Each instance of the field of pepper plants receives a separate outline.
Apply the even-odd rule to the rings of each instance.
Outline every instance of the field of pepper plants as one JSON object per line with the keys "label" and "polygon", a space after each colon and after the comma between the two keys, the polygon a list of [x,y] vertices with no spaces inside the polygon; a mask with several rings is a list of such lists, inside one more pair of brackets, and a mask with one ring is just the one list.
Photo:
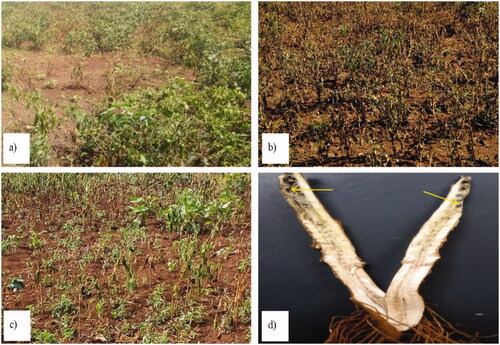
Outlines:
{"label": "field of pepper plants", "polygon": [[250,159],[250,2],[244,2],[40,2],[3,3],[2,10],[2,120],[4,133],[27,132],[31,134],[31,166],[249,166]]}
{"label": "field of pepper plants", "polygon": [[250,342],[250,176],[246,174],[65,174],[2,174],[2,305],[4,310],[31,310],[32,342],[41,343],[245,343]]}
{"label": "field of pepper plants", "polygon": [[498,2],[260,2],[259,7],[259,133],[290,133],[290,165],[301,166],[498,166]]}

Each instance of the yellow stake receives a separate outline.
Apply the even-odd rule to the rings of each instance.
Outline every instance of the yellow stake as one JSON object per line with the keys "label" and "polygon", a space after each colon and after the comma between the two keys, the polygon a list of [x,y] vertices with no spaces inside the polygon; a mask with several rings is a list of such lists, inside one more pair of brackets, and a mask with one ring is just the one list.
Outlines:
{"label": "yellow stake", "polygon": [[439,196],[425,191],[422,191],[425,193],[438,198],[451,202],[453,205],[457,205],[459,203],[455,200],[450,200]]}
{"label": "yellow stake", "polygon": [[332,191],[335,189],[300,189],[296,187],[293,187],[292,190],[294,193],[298,194],[299,191]]}

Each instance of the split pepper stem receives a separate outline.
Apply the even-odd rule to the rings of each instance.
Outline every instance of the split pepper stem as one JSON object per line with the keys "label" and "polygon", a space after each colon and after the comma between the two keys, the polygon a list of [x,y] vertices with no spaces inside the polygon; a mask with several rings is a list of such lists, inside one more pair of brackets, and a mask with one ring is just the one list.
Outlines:
{"label": "split pepper stem", "polygon": [[306,180],[302,174],[287,174],[280,176],[281,193],[296,212],[299,219],[313,239],[314,247],[321,250],[323,255],[323,261],[327,263],[335,274],[350,291],[354,302],[364,308],[378,320],[381,327],[396,337],[398,333],[417,326],[423,316],[425,305],[423,299],[418,293],[419,287],[423,280],[429,273],[434,263],[440,258],[439,249],[445,242],[448,234],[457,225],[463,210],[463,202],[470,190],[471,177],[462,177],[452,187],[446,199],[457,200],[457,205],[448,201],[444,201],[431,217],[422,227],[409,246],[401,267],[393,279],[386,294],[377,286],[363,268],[364,263],[357,255],[355,249],[345,232],[340,222],[331,217],[312,191],[304,191],[300,193],[294,193],[291,189],[311,189]]}
{"label": "split pepper stem", "polygon": [[292,188],[311,189],[302,174],[285,174],[280,177],[280,185],[282,194],[296,212],[299,219],[313,239],[314,247],[321,250],[323,255],[323,261],[327,263],[336,275],[347,287],[350,291],[353,299],[365,307],[380,315],[387,315],[384,300],[385,294],[372,280],[363,268],[365,263],[357,256],[355,249],[345,232],[340,222],[331,217],[312,191],[305,191],[298,193],[293,193]]}
{"label": "split pepper stem", "polygon": [[457,204],[444,200],[439,207],[421,228],[410,244],[403,260],[402,265],[394,277],[387,291],[386,302],[389,318],[400,322],[400,325],[394,324],[397,329],[404,330],[419,324],[425,309],[424,299],[419,295],[418,290],[425,277],[429,274],[434,263],[440,258],[439,250],[446,240],[449,233],[456,227],[463,212],[463,201],[469,195],[471,178],[463,175],[451,188],[446,199],[455,200]]}

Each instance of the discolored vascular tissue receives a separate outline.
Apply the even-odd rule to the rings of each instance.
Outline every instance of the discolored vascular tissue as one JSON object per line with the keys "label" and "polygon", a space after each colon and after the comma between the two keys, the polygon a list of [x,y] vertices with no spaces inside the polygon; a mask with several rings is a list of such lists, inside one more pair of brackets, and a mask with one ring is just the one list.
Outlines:
{"label": "discolored vascular tissue", "polygon": [[259,133],[290,133],[290,166],[498,166],[498,2],[260,2],[259,10]]}
{"label": "discolored vascular tissue", "polygon": [[250,180],[246,174],[24,174],[2,175],[2,309],[7,310],[31,310],[31,342],[36,343],[157,343],[248,343],[250,339]]}

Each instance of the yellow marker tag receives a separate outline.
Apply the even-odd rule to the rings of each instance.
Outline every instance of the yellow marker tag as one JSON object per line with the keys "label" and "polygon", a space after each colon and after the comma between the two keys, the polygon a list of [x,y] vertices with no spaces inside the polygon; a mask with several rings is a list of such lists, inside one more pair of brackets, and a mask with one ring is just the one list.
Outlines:
{"label": "yellow marker tag", "polygon": [[450,200],[439,196],[425,191],[422,192],[438,198],[451,202],[453,205],[457,205],[459,203],[455,200]]}
{"label": "yellow marker tag", "polygon": [[294,193],[298,194],[299,191],[332,191],[335,189],[300,189],[296,187],[293,187],[292,190]]}

